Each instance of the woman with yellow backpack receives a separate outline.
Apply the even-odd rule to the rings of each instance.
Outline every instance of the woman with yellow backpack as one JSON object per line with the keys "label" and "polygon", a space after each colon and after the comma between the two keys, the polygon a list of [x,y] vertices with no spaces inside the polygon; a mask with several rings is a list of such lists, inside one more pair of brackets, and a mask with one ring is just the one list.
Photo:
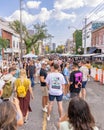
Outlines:
{"label": "woman with yellow backpack", "polygon": [[32,112],[30,105],[30,94],[33,100],[33,94],[31,86],[31,83],[29,79],[27,78],[25,69],[21,69],[20,71],[20,75],[19,78],[16,79],[15,83],[15,87],[17,98],[19,99],[20,105],[21,110],[24,118],[24,123],[26,123],[28,116],[28,114],[31,110]]}

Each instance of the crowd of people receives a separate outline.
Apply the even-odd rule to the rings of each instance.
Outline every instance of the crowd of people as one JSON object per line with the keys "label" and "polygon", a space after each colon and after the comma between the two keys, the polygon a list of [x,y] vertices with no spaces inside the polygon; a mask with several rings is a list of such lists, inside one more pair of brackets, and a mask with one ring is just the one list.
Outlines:
{"label": "crowd of people", "polygon": [[[42,111],[47,113],[47,121],[51,121],[51,114],[54,102],[55,98],[56,99],[58,107],[59,117],[59,122],[58,124],[59,130],[98,130],[98,129],[95,124],[95,121],[92,115],[89,107],[87,102],[86,101],[86,85],[88,81],[89,80],[90,80],[91,69],[91,65],[89,61],[78,61],[76,62],[71,58],[49,57],[45,58],[37,59],[36,60],[30,59],[23,60],[23,61],[21,65],[19,65],[19,62],[14,62],[9,65],[5,64],[5,68],[0,68],[0,112],[1,116],[0,123],[0,130],[10,130],[8,129],[16,130],[18,126],[20,126],[27,122],[29,114],[32,110],[30,104],[31,99],[34,99],[34,96],[33,91],[35,87],[36,84],[40,84],[41,89],[42,93]],[[63,100],[65,100],[69,102],[68,112],[64,113],[63,110]],[[8,109],[10,110],[8,113]]]}

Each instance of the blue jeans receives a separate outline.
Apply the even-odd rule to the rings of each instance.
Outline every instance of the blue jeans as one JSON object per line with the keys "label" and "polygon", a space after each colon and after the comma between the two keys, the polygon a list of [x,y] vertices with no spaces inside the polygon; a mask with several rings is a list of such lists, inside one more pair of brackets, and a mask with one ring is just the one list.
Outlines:
{"label": "blue jeans", "polygon": [[30,76],[31,83],[31,87],[34,87],[35,86],[34,77],[32,76]]}

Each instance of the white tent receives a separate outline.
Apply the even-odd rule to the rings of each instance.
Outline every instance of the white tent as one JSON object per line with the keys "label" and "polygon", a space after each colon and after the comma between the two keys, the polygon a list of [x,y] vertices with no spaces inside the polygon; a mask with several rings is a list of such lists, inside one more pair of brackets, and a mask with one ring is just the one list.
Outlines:
{"label": "white tent", "polygon": [[100,54],[102,55],[93,56],[96,57],[100,57],[98,58],[103,57],[104,57],[104,54]]}
{"label": "white tent", "polygon": [[23,58],[37,58],[38,56],[34,54],[30,53],[25,55],[24,54]]}

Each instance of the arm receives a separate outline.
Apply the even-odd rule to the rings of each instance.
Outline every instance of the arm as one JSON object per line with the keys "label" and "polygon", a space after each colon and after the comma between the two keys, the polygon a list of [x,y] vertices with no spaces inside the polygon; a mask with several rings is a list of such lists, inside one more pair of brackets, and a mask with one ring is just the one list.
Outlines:
{"label": "arm", "polygon": [[59,119],[58,126],[59,130],[63,130],[62,129],[60,125],[61,122],[68,121],[69,119],[66,113],[60,120]]}
{"label": "arm", "polygon": [[24,124],[22,112],[21,112],[19,104],[19,100],[17,98],[13,98],[13,104],[14,104],[16,108],[17,114],[19,117],[19,119],[17,119],[17,126],[22,126]]}
{"label": "arm", "polygon": [[66,79],[68,84],[69,84],[69,77],[67,76],[65,76]]}
{"label": "arm", "polygon": [[63,84],[62,84],[62,90],[64,94],[65,85]]}
{"label": "arm", "polygon": [[40,82],[45,82],[44,76],[40,76]]}
{"label": "arm", "polygon": [[32,99],[34,99],[33,91],[32,90],[31,85],[29,85],[29,89]]}

